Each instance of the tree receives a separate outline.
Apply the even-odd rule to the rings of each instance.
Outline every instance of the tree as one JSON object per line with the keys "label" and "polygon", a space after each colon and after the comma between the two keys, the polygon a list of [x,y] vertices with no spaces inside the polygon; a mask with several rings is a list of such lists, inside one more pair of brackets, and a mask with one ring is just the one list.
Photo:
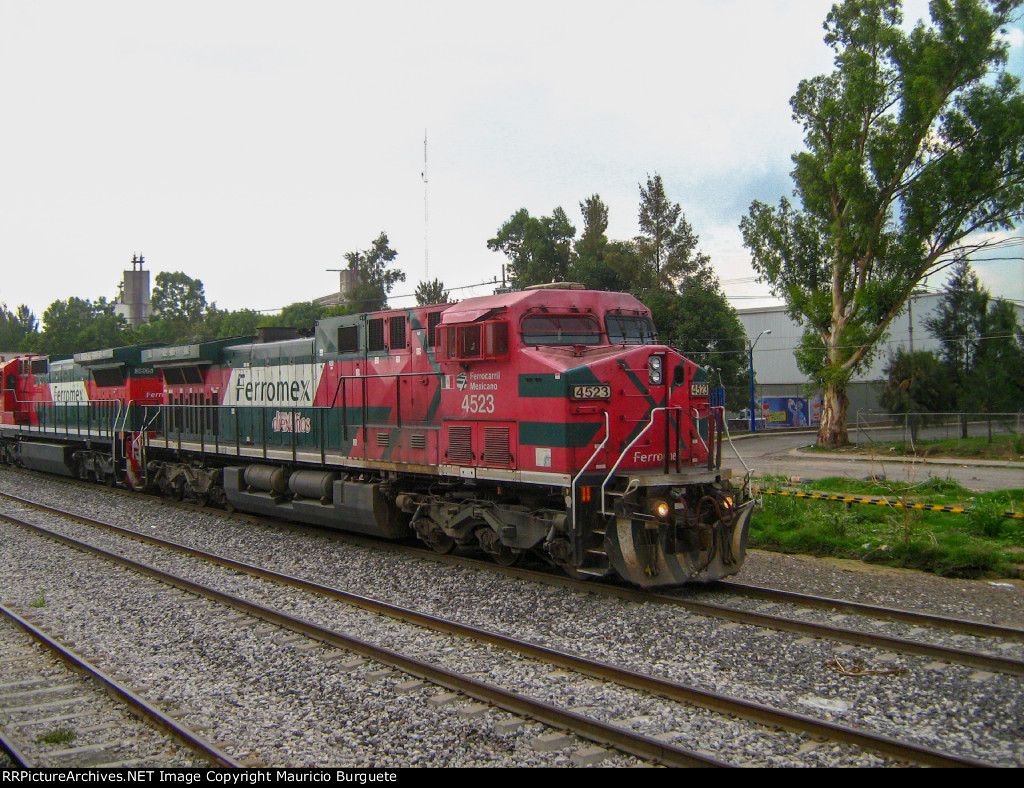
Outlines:
{"label": "tree", "polygon": [[595,194],[579,204],[584,220],[584,226],[579,238],[574,245],[569,277],[570,281],[579,282],[592,289],[610,291],[625,291],[629,289],[632,273],[638,268],[638,261],[634,245],[630,242],[610,241],[606,234],[608,223],[608,208],[599,195]]}
{"label": "tree", "polygon": [[943,412],[950,408],[956,396],[956,390],[939,358],[930,351],[909,352],[900,347],[892,356],[885,370],[886,383],[879,402],[892,414],[906,414],[913,442],[917,440],[919,428],[929,420],[926,414]]}
{"label": "tree", "polygon": [[706,281],[713,279],[710,269],[710,258],[697,250],[698,239],[678,203],[671,203],[667,198],[661,176],[648,177],[646,187],[640,185],[639,225],[642,233],[635,240],[642,268],[640,274],[633,287],[675,289],[680,279],[686,278],[692,284],[698,277]]}
{"label": "tree", "polygon": [[[964,409],[970,412],[997,413],[1019,412],[1024,406],[1024,347],[1021,343],[1021,331],[1017,321],[1016,311],[1012,303],[1002,300],[993,300],[984,318],[983,331],[972,366],[961,391],[961,399]],[[991,440],[991,422],[989,436]]]}
{"label": "tree", "polygon": [[66,301],[56,301],[44,312],[43,319],[44,330],[38,335],[37,348],[43,355],[66,355],[100,349],[122,346],[131,342],[132,336],[126,319],[115,312],[114,304],[101,297],[97,302],[72,297]]}
{"label": "tree", "polygon": [[207,305],[203,282],[192,278],[182,272],[160,272],[156,276],[151,298],[153,310],[162,319],[170,319],[195,324],[203,318]]}
{"label": "tree", "polygon": [[855,372],[867,362],[916,284],[956,258],[966,258],[989,243],[978,231],[1011,230],[1024,214],[1024,98],[1018,89],[1019,80],[1004,72],[1008,48],[1000,32],[1024,0],[932,0],[930,26],[919,22],[909,34],[901,29],[902,15],[900,0],[847,0],[834,6],[825,23],[825,40],[836,52],[834,72],[801,82],[791,102],[794,117],[803,127],[806,150],[795,155],[793,177],[801,208],[782,198],[777,209],[755,201],[741,224],[745,245],[752,251],[754,268],[807,331],[798,359],[804,372],[824,389],[818,445],[833,447],[848,443],[846,386]]}
{"label": "tree", "polygon": [[[992,298],[988,290],[983,287],[966,261],[961,261],[954,267],[934,316],[925,321],[926,327],[940,342],[945,375],[956,387],[955,407],[964,412],[996,412],[1016,411],[1022,406],[1024,379],[1024,351],[1019,340],[1020,329],[1013,306],[1007,302]],[[961,436],[967,437],[969,419],[964,415],[961,420]]]}
{"label": "tree", "polygon": [[576,230],[562,207],[556,207],[549,217],[532,218],[525,208],[521,209],[502,225],[496,236],[486,242],[489,249],[502,252],[510,261],[508,273],[514,287],[522,288],[527,286],[568,280],[572,258],[572,243]]}
{"label": "tree", "polygon": [[136,331],[138,342],[161,342],[171,344],[193,341],[203,338],[204,324],[208,308],[202,281],[191,277],[182,272],[161,272],[156,275],[151,298],[153,314],[149,322],[138,327]]}
{"label": "tree", "polygon": [[729,304],[716,281],[711,287],[699,286],[683,287],[678,294],[664,289],[647,291],[643,300],[650,309],[657,328],[660,341],[676,348],[685,356],[714,372],[712,376],[713,385],[721,385],[726,389],[727,407],[737,411],[748,404],[748,358],[745,351],[745,332],[736,312]]}
{"label": "tree", "polygon": [[954,267],[944,289],[944,294],[932,316],[925,320],[926,329],[941,343],[941,355],[947,369],[961,389],[974,364],[985,329],[985,321],[990,295],[982,286],[966,260],[961,260]]}
{"label": "tree", "polygon": [[267,317],[253,310],[245,309],[235,311],[221,310],[214,304],[208,308],[204,324],[204,336],[208,339],[218,339],[234,337],[248,337],[257,335],[258,327],[271,322]]}
{"label": "tree", "polygon": [[421,281],[417,286],[415,293],[416,300],[418,305],[423,306],[449,303],[449,293],[444,289],[444,285],[442,281],[437,278],[429,282]]}
{"label": "tree", "polygon": [[14,313],[10,312],[5,303],[0,303],[0,350],[11,351],[21,351],[28,350],[38,333],[38,321],[35,316],[26,305],[20,305]]}
{"label": "tree", "polygon": [[381,232],[368,250],[357,250],[345,254],[349,269],[355,271],[356,283],[347,299],[349,305],[358,312],[380,311],[387,308],[387,298],[396,283],[405,281],[406,275],[403,271],[387,268],[397,258],[397,252],[390,248],[388,238],[385,232]]}
{"label": "tree", "polygon": [[597,193],[579,203],[585,224],[579,239],[572,243],[575,230],[562,209],[557,207],[550,217],[533,218],[524,207],[515,213],[488,242],[488,248],[507,254],[513,286],[520,287],[570,279],[593,289],[630,292],[650,308],[661,341],[674,346],[690,358],[715,370],[714,380],[726,387],[731,406],[739,407],[747,370],[747,356],[744,350],[744,330],[734,309],[730,306],[710,266],[710,258],[698,249],[699,239],[682,212],[680,205],[668,202],[661,177],[656,175],[640,188],[641,236],[629,242],[607,238],[609,209]]}
{"label": "tree", "polygon": [[314,329],[317,321],[324,317],[325,308],[313,302],[298,302],[285,306],[278,317],[272,321],[265,322],[281,327],[293,328],[308,331]]}

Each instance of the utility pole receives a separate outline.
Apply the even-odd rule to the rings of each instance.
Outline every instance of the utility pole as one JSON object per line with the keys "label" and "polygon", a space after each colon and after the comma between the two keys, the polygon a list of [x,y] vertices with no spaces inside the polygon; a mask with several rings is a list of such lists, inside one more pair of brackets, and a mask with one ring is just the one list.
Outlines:
{"label": "utility pole", "polygon": [[424,136],[424,167],[421,175],[424,185],[424,264],[425,268],[424,277],[424,282],[429,282],[428,230],[428,183],[427,164],[428,160],[427,153],[427,132],[425,129]]}
{"label": "utility pole", "polygon": [[750,428],[751,432],[756,432],[755,389],[755,380],[753,354],[754,348],[762,335],[768,335],[772,333],[772,329],[764,329],[758,335],[752,343],[750,343],[748,351],[749,355],[750,385]]}

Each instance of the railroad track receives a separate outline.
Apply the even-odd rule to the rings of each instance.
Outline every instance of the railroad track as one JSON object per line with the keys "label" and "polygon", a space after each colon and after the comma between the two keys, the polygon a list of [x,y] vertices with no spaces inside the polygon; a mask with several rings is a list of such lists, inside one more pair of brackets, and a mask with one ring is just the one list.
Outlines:
{"label": "railroad track", "polygon": [[[992,624],[810,595],[731,582],[720,581],[708,587],[726,595],[794,607],[790,615],[746,609],[724,602],[698,601],[680,593],[646,591],[623,586],[570,579],[557,572],[501,566],[489,561],[462,555],[442,555],[418,546],[388,542],[281,521],[271,521],[248,514],[233,513],[227,516],[267,523],[303,533],[326,534],[339,541],[408,554],[443,564],[479,567],[495,573],[639,603],[655,602],[676,607],[691,613],[730,622],[788,632],[854,645],[968,666],[980,671],[1024,677],[1024,659],[993,653],[1006,643],[1024,643],[1024,630]],[[989,651],[962,648],[930,642],[925,638],[937,629],[987,640],[991,647]],[[859,619],[863,621],[888,621],[907,625],[914,637],[884,634],[852,625]],[[827,610],[833,616],[847,617],[841,624],[809,620],[800,610]],[[46,506],[1,492],[0,497],[42,509]],[[192,506],[174,502],[173,506]]]}
{"label": "railroad track", "polygon": [[[653,592],[622,585],[569,578],[558,570],[502,566],[490,560],[463,554],[439,554],[416,543],[388,542],[341,531],[320,528],[283,520],[275,520],[243,512],[216,511],[218,515],[248,522],[256,522],[301,533],[325,536],[340,542],[411,555],[442,564],[480,568],[494,573],[636,602],[654,601],[679,607],[696,614],[742,623],[823,637],[833,640],[933,658],[1014,675],[1023,675],[1024,660],[1001,660],[997,654],[990,661],[984,654],[958,649],[934,649],[918,640],[873,635],[852,628],[822,624],[807,626],[806,621],[778,615],[761,615],[754,611],[744,611],[728,604],[692,600],[673,592]],[[943,630],[976,637],[1024,643],[1024,629],[903,609],[893,608],[746,584],[733,581],[717,581],[706,586],[693,585],[687,588],[720,592],[729,596],[819,610],[876,620],[902,623],[914,628]],[[83,481],[66,479],[23,469],[7,469],[55,484],[94,490],[98,486]],[[162,500],[160,504],[193,511],[206,509],[193,503]],[[45,505],[0,492],[2,498],[45,509]],[[138,493],[115,487],[105,489],[108,493],[138,499]]]}
{"label": "railroad track", "polygon": [[0,688],[0,745],[14,766],[26,768],[126,768],[143,767],[174,768],[203,766],[238,767],[232,757],[149,704],[128,686],[105,673],[8,608],[0,604],[0,663],[4,678]]}
{"label": "railroad track", "polygon": [[[957,756],[896,739],[751,702],[577,656],[392,605],[197,550],[47,507],[39,507],[59,516],[168,549],[278,584],[283,584],[422,627],[508,650],[530,659],[668,699],[739,717],[758,724],[777,727],[864,748],[897,760],[940,766],[986,766],[982,760]],[[518,694],[343,634],[256,603],[203,586],[25,522],[19,524],[77,549],[89,551],[175,586],[203,596],[337,648],[343,648],[469,696],[559,728],[574,730],[577,735],[646,759],[673,765],[724,765],[717,759],[645,736],[551,704],[537,702]],[[5,515],[7,521],[20,522]]]}
{"label": "railroad track", "polygon": [[[492,562],[459,555],[440,555],[418,547],[385,543],[381,548],[405,553],[444,564],[478,567],[511,577],[565,587],[602,596],[640,603],[659,603],[679,608],[691,613],[730,622],[789,632],[892,652],[920,656],[1007,675],[1024,676],[1024,660],[987,652],[933,644],[921,639],[894,636],[831,623],[816,622],[794,615],[789,616],[743,609],[727,603],[698,601],[677,593],[645,591],[624,586],[576,580],[546,571],[500,566]],[[901,609],[878,606],[732,582],[719,581],[705,588],[695,586],[683,593],[690,594],[694,589],[720,592],[724,595],[860,617],[865,620],[898,622],[912,627],[919,636],[927,633],[920,630],[941,630],[992,640],[996,648],[1005,643],[1024,643],[1024,630],[1016,628]],[[356,536],[345,534],[335,538],[354,543],[379,545]]]}

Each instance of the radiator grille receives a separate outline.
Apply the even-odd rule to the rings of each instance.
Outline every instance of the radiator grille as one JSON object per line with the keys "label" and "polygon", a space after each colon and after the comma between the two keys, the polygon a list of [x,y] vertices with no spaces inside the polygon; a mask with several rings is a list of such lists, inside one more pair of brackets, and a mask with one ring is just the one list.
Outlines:
{"label": "radiator grille", "polygon": [[379,431],[376,436],[376,443],[378,447],[387,447],[390,441],[390,437],[388,433],[384,431]]}
{"label": "radiator grille", "polygon": [[483,463],[488,466],[509,467],[512,459],[510,452],[510,431],[508,427],[484,427],[484,448]]}
{"label": "radiator grille", "polygon": [[472,440],[471,426],[449,426],[448,431],[448,447],[447,456],[449,461],[454,464],[469,465],[473,463]]}
{"label": "radiator grille", "polygon": [[410,437],[410,447],[413,449],[426,449],[427,445],[427,436],[424,434],[412,434]]}

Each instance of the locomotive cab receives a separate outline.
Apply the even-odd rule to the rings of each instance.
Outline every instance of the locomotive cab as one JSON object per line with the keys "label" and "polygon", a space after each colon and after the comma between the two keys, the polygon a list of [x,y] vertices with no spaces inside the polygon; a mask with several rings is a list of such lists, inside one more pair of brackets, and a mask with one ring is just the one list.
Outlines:
{"label": "locomotive cab", "polygon": [[[443,471],[463,479],[522,482],[557,491],[565,501],[561,518],[550,518],[551,503],[536,495],[538,528],[511,516],[500,517],[488,537],[500,541],[506,561],[524,548],[540,550],[571,574],[598,577],[615,573],[641,586],[717,578],[739,570],[745,549],[751,504],[730,486],[729,472],[720,468],[721,409],[710,408],[707,372],[657,340],[649,310],[627,294],[553,288],[469,300],[443,313],[438,358],[445,382],[441,405],[445,418]],[[466,543],[470,536],[445,524],[445,543]]]}

